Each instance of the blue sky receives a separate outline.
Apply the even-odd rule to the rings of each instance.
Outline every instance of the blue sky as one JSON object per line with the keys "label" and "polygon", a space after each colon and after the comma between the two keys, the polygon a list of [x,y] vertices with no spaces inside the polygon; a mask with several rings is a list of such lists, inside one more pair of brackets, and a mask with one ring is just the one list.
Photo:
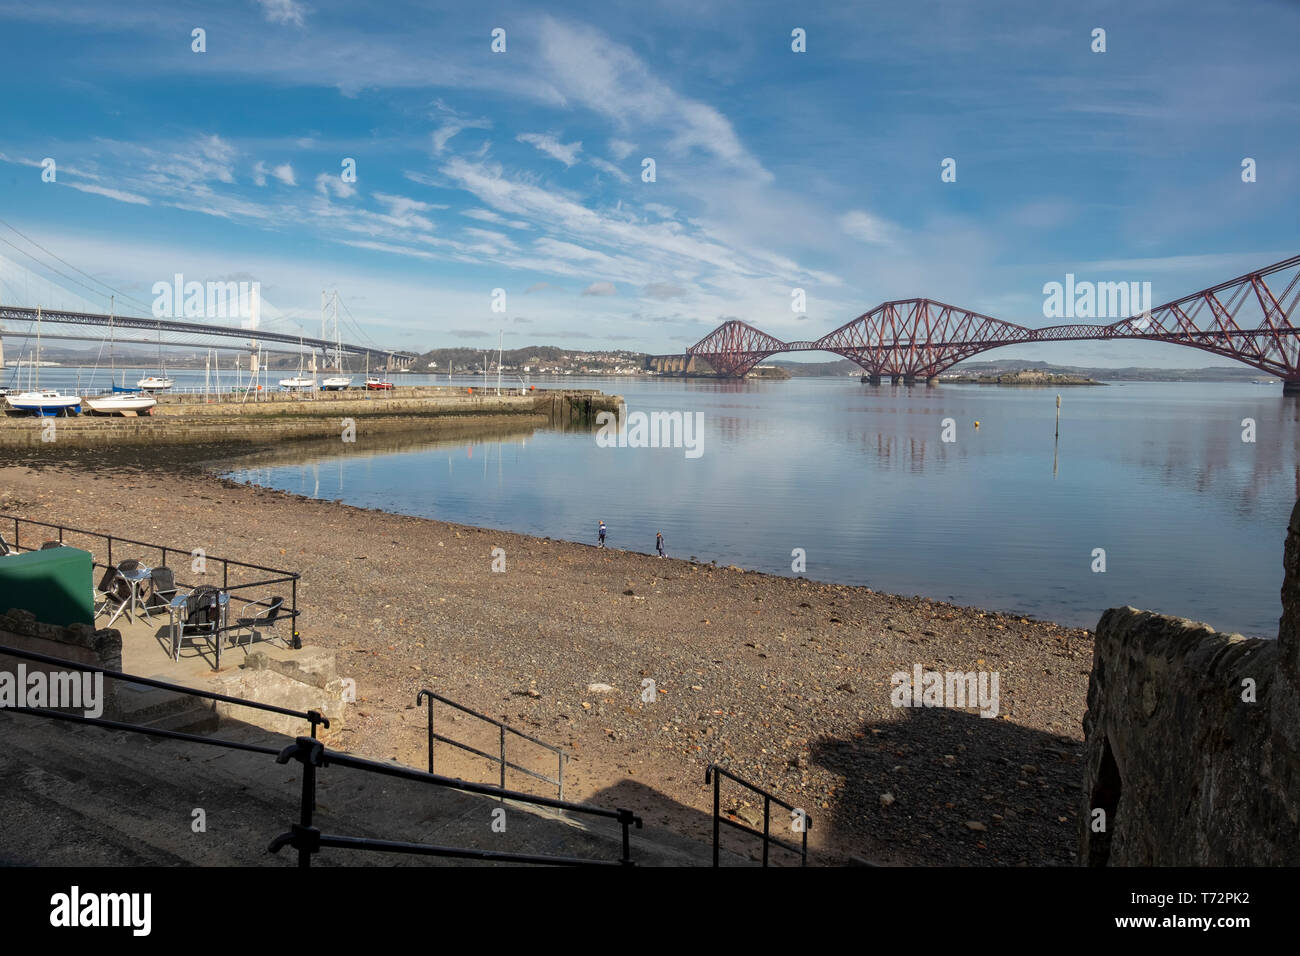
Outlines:
{"label": "blue sky", "polygon": [[[728,317],[740,317],[784,339],[815,338],[888,298],[927,296],[1028,325],[1043,325],[1043,285],[1073,273],[1082,281],[1150,281],[1157,304],[1295,253],[1300,173],[1300,4],[1251,0],[1239,4],[1006,2],[813,5],[784,3],[384,4],[241,0],[225,4],[0,3],[0,50],[8,75],[0,137],[0,216],[69,262],[147,304],[153,283],[182,272],[188,280],[257,279],[276,327],[319,330],[320,289],[335,288],[370,337],[395,349],[438,347],[542,344],[679,352]],[[1075,343],[992,352],[1084,364],[1222,365],[1209,355],[1143,343]],[[0,298],[61,296],[6,269]],[[72,300],[107,308],[107,298],[61,282]],[[806,289],[807,314],[791,312],[791,288]],[[41,182],[42,158],[57,160],[57,182]],[[1257,182],[1241,182],[1243,157],[1257,161]],[[955,158],[957,182],[940,182],[940,163]],[[793,28],[806,30],[807,53],[791,52]],[[491,312],[493,289],[507,290],[507,312]],[[506,30],[506,53],[491,52],[492,29]],[[191,51],[193,28],[206,30],[206,53]],[[1106,53],[1090,50],[1095,27],[1106,29]],[[655,159],[657,181],[641,181],[643,158]],[[344,158],[356,160],[357,182],[340,178]],[[0,255],[32,267],[8,245]]]}

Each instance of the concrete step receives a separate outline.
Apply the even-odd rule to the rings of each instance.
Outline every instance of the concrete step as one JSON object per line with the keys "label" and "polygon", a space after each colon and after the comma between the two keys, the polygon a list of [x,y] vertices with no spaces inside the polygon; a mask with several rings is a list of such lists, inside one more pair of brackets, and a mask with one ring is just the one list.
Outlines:
{"label": "concrete step", "polygon": [[170,714],[150,720],[136,723],[151,729],[166,730],[202,735],[211,734],[219,729],[220,719],[213,708],[199,705],[181,712]]}
{"label": "concrete step", "polygon": [[111,681],[111,690],[118,719],[130,723],[140,723],[192,709],[196,701],[194,697],[171,691],[119,681]]}
{"label": "concrete step", "polygon": [[[0,801],[0,861],[78,865],[291,865],[294,853],[267,854],[267,843],[297,820],[301,773],[299,764],[279,765],[269,756],[11,714],[0,714]],[[616,823],[378,775],[335,766],[320,770],[315,824],[327,833],[523,853],[618,859],[622,840]],[[641,865],[708,865],[710,847],[659,829],[632,830],[633,858]],[[465,861],[327,849],[313,861],[318,865],[465,865]],[[220,737],[280,749],[291,741],[252,726],[223,720]],[[193,832],[194,810],[203,810],[207,831]],[[505,808],[506,832],[493,831],[497,808]],[[189,719],[184,711],[153,718],[160,722]],[[728,855],[727,864],[745,863]]]}

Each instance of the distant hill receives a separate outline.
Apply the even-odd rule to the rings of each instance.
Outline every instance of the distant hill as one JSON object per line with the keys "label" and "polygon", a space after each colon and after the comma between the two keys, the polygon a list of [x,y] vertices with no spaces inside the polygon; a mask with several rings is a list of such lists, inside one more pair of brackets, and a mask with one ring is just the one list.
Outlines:
{"label": "distant hill", "polygon": [[[1026,370],[1031,370],[1047,374],[1105,381],[1174,381],[1239,382],[1273,377],[1245,365],[1214,366],[1191,369],[1175,369],[1136,367],[1110,368],[1057,365],[1039,361],[1010,360],[960,362],[949,371],[972,377],[995,376]],[[767,363],[787,369],[793,377],[815,377],[861,375],[861,369],[847,358],[835,361],[807,363],[784,360],[771,360]]]}
{"label": "distant hill", "polygon": [[1000,360],[980,362],[969,361],[955,366],[954,370],[970,375],[1001,374],[1012,371],[1030,369],[1051,374],[1075,376],[1103,381],[1178,381],[1235,382],[1274,378],[1246,365],[1214,366],[1191,369],[1176,369],[1137,367],[1110,368],[1055,365],[1043,362]]}

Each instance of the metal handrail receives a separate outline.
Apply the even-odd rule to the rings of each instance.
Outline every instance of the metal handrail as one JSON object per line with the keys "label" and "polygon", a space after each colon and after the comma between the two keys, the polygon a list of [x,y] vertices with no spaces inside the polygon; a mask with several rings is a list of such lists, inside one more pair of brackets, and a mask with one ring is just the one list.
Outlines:
{"label": "metal handrail", "polygon": [[[562,748],[545,742],[518,730],[504,723],[427,689],[422,689],[417,696],[417,707],[427,699],[428,773],[434,774],[434,740],[440,741],[493,762],[500,765],[500,789],[505,790],[507,768],[514,770],[557,787],[559,799],[563,800],[564,780],[564,765],[571,755]],[[497,727],[499,731],[499,756],[494,756],[476,748],[435,733],[433,719],[433,704],[435,700]],[[557,777],[553,778],[508,761],[506,755],[506,733],[513,734],[555,754],[557,758]]]}
{"label": "metal handrail", "polygon": [[[0,654],[91,672],[126,681],[171,690],[181,694],[230,702],[257,709],[304,718],[312,722],[312,737],[300,737],[282,749],[52,710],[28,707],[0,708],[4,711],[275,757],[280,765],[296,758],[303,766],[299,823],[272,841],[267,850],[274,854],[287,845],[299,850],[298,866],[310,867],[312,856],[324,847],[533,864],[577,866],[631,866],[630,828],[643,828],[643,818],[624,808],[608,809],[473,783],[329,750],[315,736],[317,722],[329,728],[329,720],[315,711],[302,712],[94,666],[1,645]],[[311,826],[316,806],[317,769],[332,765],[393,777],[617,821],[621,828],[621,855],[618,861],[562,856],[523,854],[325,834]]]}
{"label": "metal handrail", "polygon": [[426,844],[386,841],[323,834],[312,825],[317,769],[334,765],[506,799],[582,814],[615,820],[621,826],[622,852],[618,865],[631,866],[630,827],[643,828],[643,818],[624,808],[612,810],[509,790],[486,784],[479,784],[329,750],[318,740],[301,736],[276,758],[281,765],[297,759],[304,767],[300,807],[300,823],[274,839],[269,848],[273,853],[288,845],[298,850],[298,866],[305,868],[311,866],[311,856],[323,846],[441,856],[456,855],[507,862],[552,863],[571,865],[609,865],[608,861],[563,857],[539,857],[479,850],[457,850]]}
{"label": "metal handrail", "polygon": [[[812,817],[801,808],[795,807],[760,787],[747,781],[715,763],[711,763],[706,770],[705,784],[713,783],[713,867],[719,867],[719,851],[720,825],[725,824],[743,832],[761,837],[763,844],[762,866],[767,868],[769,861],[769,845],[774,844],[783,849],[800,855],[800,866],[807,866],[807,835],[812,826]],[[723,775],[764,799],[764,824],[762,832],[740,823],[722,817],[720,810],[720,783]],[[770,834],[770,812],[772,803],[799,815],[802,823],[802,844],[797,846]]]}
{"label": "metal handrail", "polygon": [[0,656],[9,656],[87,672],[100,673],[107,677],[130,683],[153,687],[191,696],[244,706],[254,709],[307,720],[311,725],[311,737],[315,738],[318,723],[328,729],[330,725],[328,718],[316,711],[299,711],[177,684],[153,678],[142,677],[38,653],[0,645]]}
{"label": "metal handrail", "polygon": [[[269,587],[276,584],[289,584],[291,588],[290,609],[284,614],[293,620],[292,647],[301,647],[301,635],[297,628],[300,614],[296,601],[298,583],[301,577],[298,572],[258,565],[233,559],[205,555],[205,561],[222,562],[222,591],[229,593],[248,589]],[[63,545],[65,532],[106,540],[106,563],[95,561],[92,552],[92,566],[106,569],[115,567],[112,552],[114,542],[157,550],[161,552],[162,566],[167,567],[168,554],[191,556],[193,551],[170,547],[23,517],[10,513],[0,512],[0,520],[13,521],[14,539],[10,544],[15,551],[31,551],[36,549],[21,544],[20,537],[21,525],[26,524],[58,531],[58,542]],[[231,566],[278,575],[274,577],[231,586],[228,581]],[[179,587],[193,587],[183,583],[178,578],[177,583]]]}

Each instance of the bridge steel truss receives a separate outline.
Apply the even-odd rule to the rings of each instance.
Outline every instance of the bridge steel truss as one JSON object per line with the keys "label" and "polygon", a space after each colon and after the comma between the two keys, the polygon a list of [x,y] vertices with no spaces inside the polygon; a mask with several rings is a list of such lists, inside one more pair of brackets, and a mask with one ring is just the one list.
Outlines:
{"label": "bridge steel truss", "polygon": [[931,379],[975,354],[1007,345],[1057,341],[1137,339],[1190,346],[1243,363],[1285,380],[1291,388],[1300,388],[1300,329],[1293,320],[1300,300],[1300,256],[1295,256],[1107,325],[1075,324],[1031,328],[925,298],[887,301],[814,341],[784,342],[738,319],[725,322],[686,352],[704,358],[721,375],[741,378],[766,358],[782,352],[815,350],[834,352],[856,363],[872,378]]}

